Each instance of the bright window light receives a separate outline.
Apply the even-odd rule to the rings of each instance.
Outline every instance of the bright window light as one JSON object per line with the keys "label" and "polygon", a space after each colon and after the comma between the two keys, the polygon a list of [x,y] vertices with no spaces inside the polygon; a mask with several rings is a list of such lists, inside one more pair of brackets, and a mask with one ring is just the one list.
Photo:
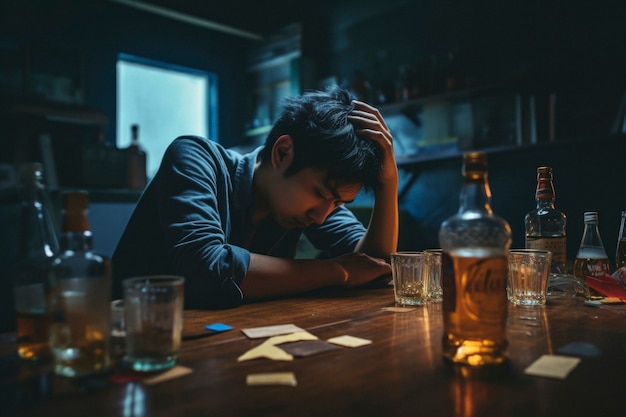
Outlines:
{"label": "bright window light", "polygon": [[211,73],[150,61],[122,54],[117,63],[117,146],[121,149],[128,147],[131,141],[131,126],[135,124],[139,125],[139,140],[147,154],[147,173],[149,180],[157,171],[166,148],[177,137],[183,135],[195,135],[215,139],[217,135],[214,99],[216,84]]}

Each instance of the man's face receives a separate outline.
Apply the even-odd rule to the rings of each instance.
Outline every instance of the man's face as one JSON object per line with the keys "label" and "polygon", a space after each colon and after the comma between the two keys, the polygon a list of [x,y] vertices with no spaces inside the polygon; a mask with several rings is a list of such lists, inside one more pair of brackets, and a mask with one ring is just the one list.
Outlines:
{"label": "man's face", "polygon": [[306,168],[291,176],[276,176],[268,196],[268,207],[275,220],[283,227],[288,229],[305,227],[315,224],[321,224],[336,207],[353,201],[356,197],[361,188],[361,184],[354,184],[327,182],[325,171]]}

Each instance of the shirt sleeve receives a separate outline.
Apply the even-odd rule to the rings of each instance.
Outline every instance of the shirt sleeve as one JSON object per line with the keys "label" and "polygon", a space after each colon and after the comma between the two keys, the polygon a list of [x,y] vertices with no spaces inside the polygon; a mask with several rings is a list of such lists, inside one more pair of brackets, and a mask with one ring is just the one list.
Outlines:
{"label": "shirt sleeve", "polygon": [[344,206],[339,206],[330,214],[322,225],[309,227],[304,232],[308,239],[317,249],[324,250],[330,258],[332,258],[353,252],[356,246],[365,234],[366,230],[365,226],[357,219],[353,212]]}
{"label": "shirt sleeve", "polygon": [[166,152],[159,173],[160,186],[157,190],[157,200],[160,215],[159,222],[165,233],[166,243],[170,249],[171,262],[175,270],[186,278],[185,305],[189,308],[220,308],[233,307],[242,303],[243,295],[239,286],[246,275],[251,255],[246,249],[228,244],[226,231],[230,229],[229,199],[232,188],[230,171],[217,149],[199,138],[183,137],[173,142]]}

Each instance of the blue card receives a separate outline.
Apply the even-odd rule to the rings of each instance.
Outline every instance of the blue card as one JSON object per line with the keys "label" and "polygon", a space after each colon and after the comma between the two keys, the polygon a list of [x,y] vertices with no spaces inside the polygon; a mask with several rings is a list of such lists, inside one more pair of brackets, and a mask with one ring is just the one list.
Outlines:
{"label": "blue card", "polygon": [[229,325],[221,323],[214,323],[205,326],[205,329],[210,331],[217,332],[222,332],[226,331],[234,329],[233,328],[233,327]]}

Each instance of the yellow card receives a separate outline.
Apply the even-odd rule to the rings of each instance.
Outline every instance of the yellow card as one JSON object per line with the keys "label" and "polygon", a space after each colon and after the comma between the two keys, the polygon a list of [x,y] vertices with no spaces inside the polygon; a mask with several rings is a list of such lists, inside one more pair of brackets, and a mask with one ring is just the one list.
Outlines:
{"label": "yellow card", "polygon": [[572,370],[577,366],[581,359],[567,356],[551,355],[543,355],[526,368],[524,372],[529,375],[548,377],[560,379],[565,379]]}
{"label": "yellow card", "polygon": [[370,340],[364,339],[352,336],[346,335],[342,335],[344,336],[335,337],[327,340],[327,342],[343,346],[355,348],[370,344],[373,342]]}
{"label": "yellow card", "polygon": [[293,356],[276,346],[274,346],[283,343],[307,340],[317,340],[317,337],[305,331],[302,331],[291,334],[271,337],[261,344],[249,350],[242,355],[238,357],[237,361],[239,362],[259,358],[266,358],[274,360],[278,360],[289,361],[293,360]]}
{"label": "yellow card", "polygon": [[251,374],[247,375],[246,380],[246,384],[250,386],[269,385],[278,385],[297,386],[297,381],[293,372],[277,372],[275,373],[265,373]]}
{"label": "yellow card", "polygon": [[142,382],[147,385],[152,385],[167,381],[173,379],[181,377],[188,374],[192,373],[192,369],[182,366],[174,366],[174,367],[156,376],[144,379]]}

